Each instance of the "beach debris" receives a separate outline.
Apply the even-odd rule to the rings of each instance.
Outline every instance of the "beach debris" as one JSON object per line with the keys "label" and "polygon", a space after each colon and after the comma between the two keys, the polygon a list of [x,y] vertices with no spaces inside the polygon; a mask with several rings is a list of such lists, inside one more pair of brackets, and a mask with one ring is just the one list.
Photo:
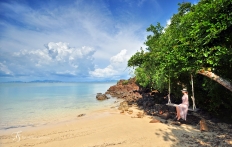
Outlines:
{"label": "beach debris", "polygon": [[204,118],[203,117],[200,121],[200,130],[203,131],[208,131],[208,127]]}
{"label": "beach debris", "polygon": [[98,100],[102,100],[109,99],[109,98],[106,94],[98,93],[97,92],[96,99]]}
{"label": "beach debris", "polygon": [[160,120],[154,119],[149,122],[150,123],[160,123]]}
{"label": "beach debris", "polygon": [[85,114],[81,114],[77,115],[77,117],[81,117],[87,115]]}

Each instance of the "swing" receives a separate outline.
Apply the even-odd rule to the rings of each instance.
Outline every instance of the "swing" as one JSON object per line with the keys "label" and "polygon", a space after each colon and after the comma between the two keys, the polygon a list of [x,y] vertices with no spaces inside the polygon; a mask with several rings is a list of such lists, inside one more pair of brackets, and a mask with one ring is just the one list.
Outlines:
{"label": "swing", "polygon": [[[195,112],[199,110],[200,109],[196,108],[195,101],[194,92],[193,81],[193,77],[191,73],[191,78],[192,90],[193,96],[191,96],[192,102],[193,102],[193,106],[188,108],[189,111]],[[165,105],[170,106],[171,106],[175,107],[179,105],[177,104],[171,103],[170,96],[171,91],[170,90],[170,76],[169,79],[169,90],[168,99],[168,103]]]}

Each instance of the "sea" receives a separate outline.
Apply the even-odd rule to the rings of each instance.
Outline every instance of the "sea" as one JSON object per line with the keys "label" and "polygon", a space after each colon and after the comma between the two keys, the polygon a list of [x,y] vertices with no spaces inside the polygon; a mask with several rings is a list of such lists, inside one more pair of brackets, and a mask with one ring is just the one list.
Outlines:
{"label": "sea", "polygon": [[77,117],[77,115],[82,114],[88,114],[88,112],[96,110],[102,108],[108,107],[117,99],[113,98],[103,101],[99,101],[95,98],[97,93],[105,93],[109,87],[116,84],[116,82],[93,82],[91,83],[0,83],[0,130],[6,130],[14,128],[18,128],[31,126],[31,127],[44,125],[55,122],[66,120]]}

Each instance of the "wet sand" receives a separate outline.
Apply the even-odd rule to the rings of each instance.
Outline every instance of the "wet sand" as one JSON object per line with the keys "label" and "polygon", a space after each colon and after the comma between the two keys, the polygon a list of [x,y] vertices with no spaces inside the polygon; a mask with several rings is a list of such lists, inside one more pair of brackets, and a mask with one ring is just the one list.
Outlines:
{"label": "wet sand", "polygon": [[[213,133],[207,132],[202,133],[195,127],[183,124],[182,126],[171,125],[171,120],[166,123],[148,123],[155,117],[147,116],[140,118],[132,118],[132,116],[136,116],[137,112],[143,112],[133,107],[129,109],[133,109],[133,114],[129,114],[127,113],[121,114],[117,107],[112,108],[110,107],[96,111],[92,112],[80,117],[74,116],[72,120],[60,122],[54,124],[50,124],[38,127],[18,128],[13,129],[0,132],[0,146],[3,147],[51,147],[51,146],[58,147],[112,147],[110,146],[119,147],[149,147],[192,146],[196,146],[192,143],[195,141],[199,143],[199,140],[195,139],[201,135],[213,135]],[[186,141],[184,135],[193,141]],[[165,122],[157,117],[155,118]]]}

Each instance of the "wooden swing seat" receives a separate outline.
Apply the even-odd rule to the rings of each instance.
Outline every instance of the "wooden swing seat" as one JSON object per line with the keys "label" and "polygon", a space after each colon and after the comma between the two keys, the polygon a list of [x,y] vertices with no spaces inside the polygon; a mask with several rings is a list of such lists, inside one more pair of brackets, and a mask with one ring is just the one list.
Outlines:
{"label": "wooden swing seat", "polygon": [[[194,109],[190,106],[189,105],[188,111],[190,111],[195,112],[199,110],[198,108]],[[177,104],[172,103],[168,103],[165,105],[175,107],[179,105]]]}

